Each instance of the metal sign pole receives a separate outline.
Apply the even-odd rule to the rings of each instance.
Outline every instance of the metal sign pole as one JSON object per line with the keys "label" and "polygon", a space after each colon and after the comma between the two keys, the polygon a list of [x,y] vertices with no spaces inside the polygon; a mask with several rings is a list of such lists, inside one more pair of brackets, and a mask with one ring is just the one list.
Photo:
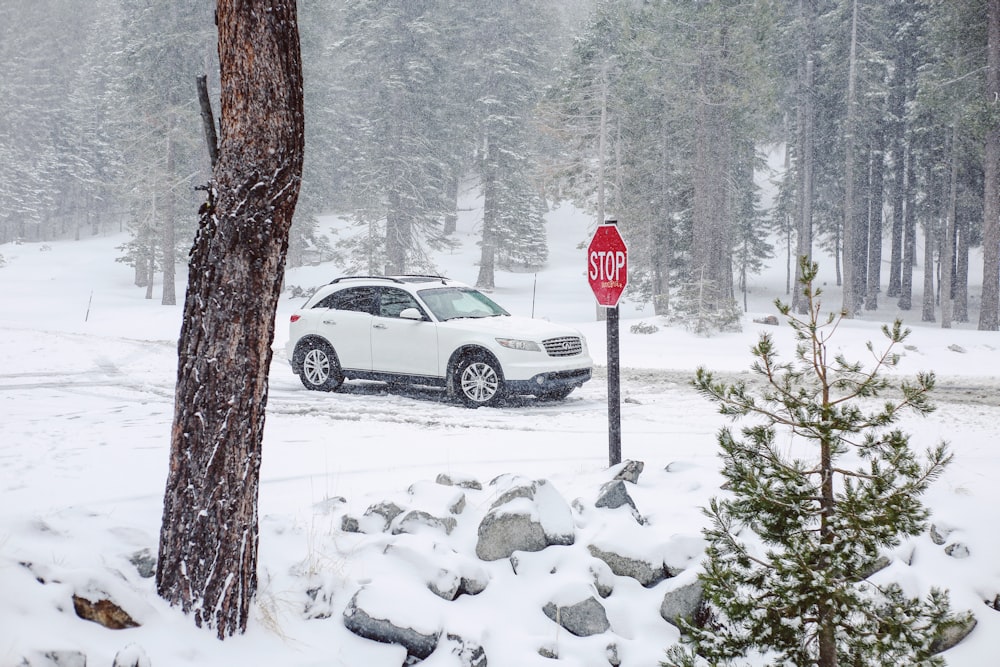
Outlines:
{"label": "metal sign pole", "polygon": [[621,412],[620,389],[620,358],[619,335],[619,308],[615,306],[607,309],[606,325],[607,329],[607,365],[608,399],[609,441],[609,466],[614,466],[621,463]]}

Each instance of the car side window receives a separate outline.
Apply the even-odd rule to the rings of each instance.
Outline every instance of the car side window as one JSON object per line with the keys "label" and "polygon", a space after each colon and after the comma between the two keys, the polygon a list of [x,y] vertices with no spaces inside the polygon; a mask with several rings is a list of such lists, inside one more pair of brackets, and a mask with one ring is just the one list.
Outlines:
{"label": "car side window", "polygon": [[338,291],[322,299],[315,307],[360,312],[371,313],[376,293],[374,287],[355,287]]}
{"label": "car side window", "polygon": [[378,314],[383,317],[389,317],[398,318],[403,310],[410,308],[415,308],[423,312],[415,298],[411,295],[403,290],[392,288],[383,288],[381,292]]}

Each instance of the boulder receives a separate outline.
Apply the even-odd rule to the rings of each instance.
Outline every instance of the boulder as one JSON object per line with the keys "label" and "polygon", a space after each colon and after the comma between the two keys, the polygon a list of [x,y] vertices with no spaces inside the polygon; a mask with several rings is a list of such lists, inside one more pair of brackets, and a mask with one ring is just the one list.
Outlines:
{"label": "boulder", "polygon": [[660,608],[660,614],[663,619],[675,626],[680,627],[679,618],[692,623],[703,602],[703,586],[700,580],[696,579],[688,583],[682,584],[671,589],[666,592]]}
{"label": "boulder", "polygon": [[100,599],[93,601],[74,594],[72,597],[74,609],[78,617],[97,623],[107,628],[114,630],[139,627],[138,623],[118,605],[109,599]]}
{"label": "boulder", "polygon": [[[354,595],[344,611],[344,624],[347,629],[358,636],[383,643],[394,644],[404,647],[408,655],[421,660],[425,659],[433,653],[437,646],[441,632],[440,628],[430,628],[425,625],[421,627],[414,627],[410,622],[382,617],[386,615],[366,608],[365,587]],[[411,617],[413,615],[412,602],[399,605],[398,609],[409,608]]]}
{"label": "boulder", "polygon": [[676,575],[676,572],[671,572],[662,562],[652,562],[648,560],[623,555],[602,549],[594,545],[589,545],[588,550],[592,556],[599,559],[607,564],[615,575],[631,577],[647,588],[651,587],[666,579]]}
{"label": "boulder", "polygon": [[86,656],[83,652],[68,650],[56,650],[52,651],[38,651],[32,652],[24,656],[21,662],[17,663],[17,667],[87,667],[87,661]]}
{"label": "boulder", "polygon": [[629,482],[633,484],[637,484],[640,475],[644,468],[644,463],[641,461],[627,460],[610,469],[614,472],[613,480],[620,480]]}
{"label": "boulder", "polygon": [[143,648],[136,644],[129,644],[119,651],[115,656],[112,667],[151,667],[151,661]]}
{"label": "boulder", "polygon": [[608,630],[610,626],[605,609],[596,598],[590,597],[575,604],[566,606],[559,606],[551,602],[543,606],[543,612],[549,618],[574,635],[584,637],[600,634]]}
{"label": "boulder", "polygon": [[483,560],[497,560],[510,557],[515,551],[539,551],[551,545],[572,545],[575,539],[575,532],[571,510],[566,502],[547,480],[528,481],[507,476],[496,479],[493,483],[511,482],[510,487],[500,495],[478,526],[477,556]]}
{"label": "boulder", "polygon": [[945,552],[947,555],[957,559],[962,559],[970,557],[970,552],[967,546],[960,542],[954,542],[945,547]]}
{"label": "boulder", "polygon": [[641,525],[645,523],[628,491],[623,480],[617,479],[606,483],[602,486],[599,492],[595,507],[602,508],[617,509],[621,507],[628,507],[633,518]]}
{"label": "boulder", "polygon": [[140,577],[147,579],[152,578],[155,574],[157,558],[148,547],[132,554],[128,558],[129,562],[135,567]]}
{"label": "boulder", "polygon": [[475,642],[466,639],[459,635],[449,633],[440,641],[434,654],[421,664],[430,667],[487,667],[488,663],[485,651],[482,646]]}
{"label": "boulder", "polygon": [[482,490],[482,484],[477,480],[471,477],[465,477],[453,474],[440,473],[436,479],[436,483],[447,486],[455,486],[466,489],[473,490]]}
{"label": "boulder", "polygon": [[954,623],[947,626],[933,639],[931,646],[931,651],[935,654],[946,651],[954,647],[970,634],[977,624],[976,618],[970,612],[958,617]]}
{"label": "boulder", "polygon": [[436,532],[443,532],[450,535],[458,523],[453,517],[436,517],[424,511],[418,510],[411,510],[400,517],[395,521],[392,530],[392,534],[396,535],[405,533],[414,534],[429,529]]}

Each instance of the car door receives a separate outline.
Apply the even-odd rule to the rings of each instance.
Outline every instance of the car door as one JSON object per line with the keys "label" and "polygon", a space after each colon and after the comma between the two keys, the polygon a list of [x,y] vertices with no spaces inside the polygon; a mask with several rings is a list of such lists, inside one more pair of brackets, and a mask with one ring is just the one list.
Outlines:
{"label": "car door", "polygon": [[[438,364],[437,326],[427,315],[413,296],[404,290],[391,287],[384,287],[379,290],[379,298],[372,326],[372,362],[374,371],[409,375],[434,377],[439,375]],[[414,307],[425,317],[422,321],[399,317],[401,312]]]}
{"label": "car door", "polygon": [[333,346],[338,356],[341,368],[368,371],[372,369],[371,329],[373,318],[372,312],[377,299],[377,288],[368,286],[360,286],[340,290],[325,298],[316,305],[319,314],[317,326],[318,333],[328,340]]}

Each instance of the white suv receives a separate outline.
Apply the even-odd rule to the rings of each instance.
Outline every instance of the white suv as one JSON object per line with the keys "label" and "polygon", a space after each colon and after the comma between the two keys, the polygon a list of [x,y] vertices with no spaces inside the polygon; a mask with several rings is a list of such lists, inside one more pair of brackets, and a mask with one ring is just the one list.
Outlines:
{"label": "white suv", "polygon": [[530,394],[544,398],[561,399],[591,378],[592,364],[584,338],[577,330],[540,320],[513,316],[480,292],[464,284],[439,276],[405,276],[379,277],[341,277],[318,289],[291,317],[287,355],[292,368],[307,389],[333,392],[348,378],[446,387],[450,395],[457,395],[467,406],[493,405],[508,394]]}

